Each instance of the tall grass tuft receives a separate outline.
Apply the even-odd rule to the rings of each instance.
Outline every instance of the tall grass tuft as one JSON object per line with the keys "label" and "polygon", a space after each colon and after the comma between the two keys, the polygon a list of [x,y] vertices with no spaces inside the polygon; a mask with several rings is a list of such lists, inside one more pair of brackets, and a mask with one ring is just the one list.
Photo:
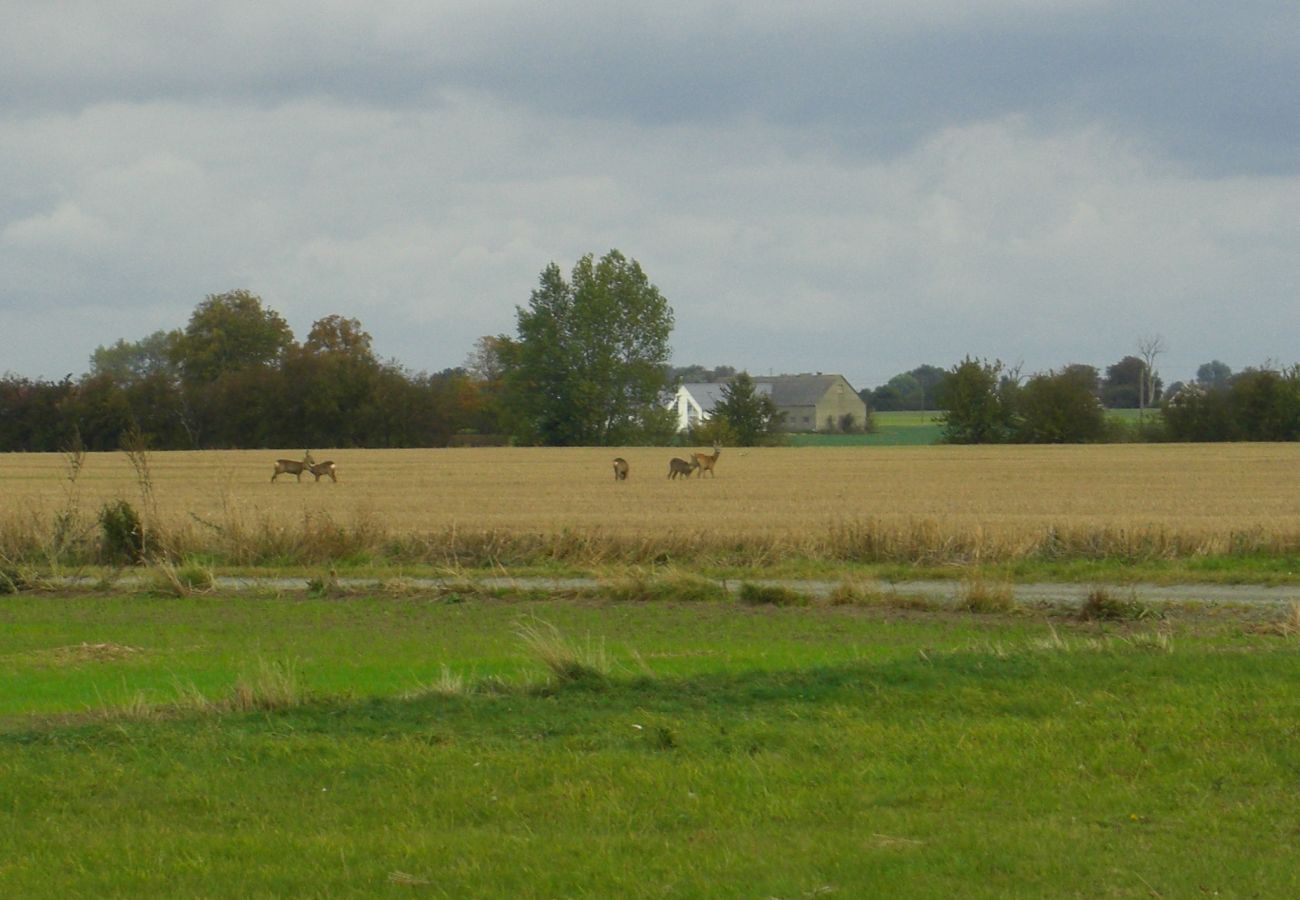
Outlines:
{"label": "tall grass tuft", "polygon": [[253,711],[275,711],[289,709],[302,704],[305,696],[299,682],[296,666],[292,661],[274,662],[259,659],[256,671],[238,678],[226,705],[233,710],[242,712]]}
{"label": "tall grass tuft", "polygon": [[213,590],[217,581],[212,569],[194,560],[185,561],[177,565],[160,556],[151,567],[157,592],[177,597],[186,597],[198,592],[207,592]]}
{"label": "tall grass tuft", "polygon": [[86,462],[86,453],[79,430],[74,427],[72,439],[64,452],[65,467],[64,504],[54,515],[46,556],[51,568],[56,568],[71,548],[75,546],[81,537],[82,528],[81,513],[81,499],[78,481]]}
{"label": "tall grass tuft", "polygon": [[612,670],[612,664],[606,652],[603,640],[594,644],[589,637],[584,645],[567,640],[553,624],[534,617],[516,624],[516,633],[528,651],[561,683],[600,684],[607,682]]}
{"label": "tall grass tuft", "polygon": [[[1264,631],[1284,637],[1292,638],[1300,636],[1300,602],[1292,601],[1278,620],[1265,627]],[[0,583],[0,590],[4,585]]]}
{"label": "tall grass tuft", "polygon": [[1013,611],[1016,606],[1012,584],[1005,582],[990,582],[982,578],[976,577],[963,583],[957,598],[957,607],[964,611],[978,613],[1003,613]]}

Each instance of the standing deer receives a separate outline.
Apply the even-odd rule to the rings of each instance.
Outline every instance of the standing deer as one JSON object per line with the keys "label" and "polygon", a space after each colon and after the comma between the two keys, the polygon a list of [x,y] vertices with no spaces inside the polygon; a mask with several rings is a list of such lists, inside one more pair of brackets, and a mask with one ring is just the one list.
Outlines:
{"label": "standing deer", "polygon": [[294,474],[300,483],[302,473],[310,469],[314,462],[309,450],[305,452],[303,461],[283,459],[277,459],[274,464],[274,470],[271,480],[274,483],[279,474]]}
{"label": "standing deer", "polygon": [[625,459],[618,457],[613,460],[613,466],[614,476],[616,481],[627,479],[629,472],[629,465]]}
{"label": "standing deer", "polygon": [[328,476],[333,482],[337,483],[336,469],[334,461],[327,461],[319,463],[314,463],[307,468],[315,477],[316,482],[319,482],[322,476]]}
{"label": "standing deer", "polygon": [[713,454],[697,453],[693,453],[693,459],[699,470],[698,475],[701,479],[706,470],[710,473],[712,477],[716,477],[714,467],[721,453],[721,448],[715,440],[713,447]]}
{"label": "standing deer", "polygon": [[699,467],[699,462],[693,459],[689,461],[679,458],[674,458],[670,460],[670,466],[668,476],[669,479],[674,479],[679,475],[684,475],[689,478],[691,472],[695,469]]}

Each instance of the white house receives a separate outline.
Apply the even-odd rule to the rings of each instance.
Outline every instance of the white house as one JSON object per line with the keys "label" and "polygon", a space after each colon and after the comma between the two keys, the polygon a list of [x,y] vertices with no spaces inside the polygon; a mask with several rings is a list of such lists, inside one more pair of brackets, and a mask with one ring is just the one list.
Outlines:
{"label": "white house", "polygon": [[[723,393],[726,383],[694,383],[681,385],[674,396],[671,407],[677,415],[677,430],[682,433],[709,419],[717,406],[723,400]],[[772,386],[768,384],[759,384],[754,385],[756,395],[771,395]]]}

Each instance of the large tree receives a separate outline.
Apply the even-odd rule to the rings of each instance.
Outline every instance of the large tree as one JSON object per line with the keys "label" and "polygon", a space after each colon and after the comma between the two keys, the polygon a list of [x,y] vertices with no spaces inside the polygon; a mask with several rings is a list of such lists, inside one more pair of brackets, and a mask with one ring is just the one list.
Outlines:
{"label": "large tree", "polygon": [[260,298],[244,289],[217,295],[210,295],[196,307],[183,333],[176,341],[175,354],[183,377],[188,384],[210,382],[223,375],[251,367],[278,363],[293,343],[293,334],[283,317],[276,311],[264,307]]}
{"label": "large tree", "polygon": [[138,341],[132,342],[120,339],[110,346],[100,346],[92,353],[90,376],[109,376],[117,383],[123,385],[137,383],[151,376],[160,375],[171,377],[175,375],[176,346],[181,336],[180,330],[167,331],[159,330]]}
{"label": "large tree", "polygon": [[668,341],[673,325],[672,309],[638,264],[613,249],[598,261],[589,254],[576,263],[568,282],[554,262],[543,271],[527,307],[517,307],[518,339],[505,348],[507,401],[515,431],[522,440],[551,445],[605,445],[638,442],[663,430],[664,418],[660,398],[666,387],[666,367],[670,354]]}
{"label": "large tree", "polygon": [[1014,374],[1007,372],[1001,361],[987,362],[967,357],[949,372],[942,385],[939,394],[940,406],[946,411],[940,418],[943,427],[941,440],[956,444],[1001,443],[1011,440],[1017,428],[1016,401],[1018,385]]}
{"label": "large tree", "polygon": [[1145,405],[1154,405],[1159,399],[1162,386],[1161,378],[1153,375],[1147,362],[1137,356],[1129,355],[1107,368],[1102,387],[1102,402],[1109,408],[1141,408]]}
{"label": "large tree", "polygon": [[1105,435],[1106,425],[1104,409],[1096,395],[1098,379],[1096,368],[1085,365],[1071,365],[1061,370],[1032,376],[1017,393],[1018,420],[1015,438],[1026,443],[1078,443],[1101,441]]}

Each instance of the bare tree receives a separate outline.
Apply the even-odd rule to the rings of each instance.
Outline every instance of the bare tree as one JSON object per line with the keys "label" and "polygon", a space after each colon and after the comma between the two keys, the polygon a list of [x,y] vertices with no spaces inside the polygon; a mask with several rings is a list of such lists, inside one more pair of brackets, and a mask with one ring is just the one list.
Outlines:
{"label": "bare tree", "polygon": [[1137,344],[1140,356],[1144,363],[1142,375],[1139,382],[1139,415],[1143,416],[1148,402],[1154,402],[1154,398],[1156,382],[1155,361],[1158,355],[1164,352],[1165,348],[1163,340],[1160,335],[1144,335],[1139,337]]}

